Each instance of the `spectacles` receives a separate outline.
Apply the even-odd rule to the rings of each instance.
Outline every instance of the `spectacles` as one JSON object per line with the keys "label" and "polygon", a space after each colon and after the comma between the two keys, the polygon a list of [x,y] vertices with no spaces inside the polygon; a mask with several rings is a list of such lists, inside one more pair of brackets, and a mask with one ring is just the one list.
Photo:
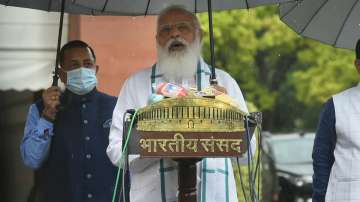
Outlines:
{"label": "spectacles", "polygon": [[177,22],[179,23],[171,24],[166,24],[159,26],[159,35],[165,37],[169,35],[174,27],[180,32],[183,34],[187,34],[193,31],[194,30],[194,26],[189,22]]}

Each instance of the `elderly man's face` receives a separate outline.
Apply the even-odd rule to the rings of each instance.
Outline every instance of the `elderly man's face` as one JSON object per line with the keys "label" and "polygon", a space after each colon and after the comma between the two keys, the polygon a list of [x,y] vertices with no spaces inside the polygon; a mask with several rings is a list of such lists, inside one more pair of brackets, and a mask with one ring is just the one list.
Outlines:
{"label": "elderly man's face", "polygon": [[[158,22],[157,39],[158,42],[161,47],[165,47],[165,46],[171,39],[180,38],[184,39],[190,45],[195,39],[196,34],[195,33],[195,26],[193,22],[192,17],[188,14],[182,11],[178,10],[174,10],[168,12],[160,18]],[[171,44],[168,48],[170,52],[173,51],[180,51],[186,48],[184,44],[175,42]]]}

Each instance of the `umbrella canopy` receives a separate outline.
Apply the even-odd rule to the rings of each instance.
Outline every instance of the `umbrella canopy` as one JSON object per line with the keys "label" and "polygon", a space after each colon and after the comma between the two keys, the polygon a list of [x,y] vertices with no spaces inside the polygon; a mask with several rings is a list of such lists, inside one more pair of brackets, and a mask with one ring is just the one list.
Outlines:
{"label": "umbrella canopy", "polygon": [[348,0],[344,1],[338,0],[304,0],[280,4],[280,19],[284,22],[296,32],[303,36],[307,37],[341,48],[354,49],[356,41],[360,38],[360,0]]}
{"label": "umbrella canopy", "polygon": [[[27,8],[52,12],[60,12],[61,10],[61,6],[62,0],[35,0],[37,1],[31,0],[0,0],[0,4],[7,6],[9,6]],[[73,4],[71,0],[65,0],[64,11],[64,12],[72,14],[94,15],[114,15],[111,13],[107,12],[103,12]]]}
{"label": "umbrella canopy", "polygon": [[55,70],[53,81],[53,85],[56,86],[58,79],[58,54],[60,50],[63,16],[64,12],[75,14],[98,15],[115,15],[132,16],[137,15],[158,14],[163,9],[172,5],[180,5],[191,11],[197,12],[208,11],[209,15],[210,47],[211,45],[211,63],[212,67],[211,82],[216,83],[215,69],[214,66],[215,62],[214,53],[214,44],[212,26],[212,10],[222,10],[240,8],[249,8],[269,4],[286,2],[292,0],[219,0],[215,1],[212,7],[212,0],[184,0],[180,1],[176,0],[110,0],[39,0],[35,1],[31,0],[0,0],[1,5],[30,8],[48,11],[56,11],[61,12],[58,43]]}
{"label": "umbrella canopy", "polygon": [[[73,0],[74,4],[81,5],[81,6],[105,12],[115,12],[121,15],[142,15],[146,14],[155,15],[160,13],[164,9],[172,5],[178,5],[184,7],[190,11],[197,12],[203,12],[208,11],[208,2],[205,0]],[[291,1],[289,0],[213,0],[212,3],[212,10],[216,11],[221,10],[226,10],[240,8],[250,8],[258,6],[272,4],[277,3],[281,3]]]}
{"label": "umbrella canopy", "polygon": [[142,15],[155,15],[160,13],[164,9],[170,6],[175,5],[181,6],[190,11],[195,13],[208,11],[209,21],[210,49],[211,61],[210,63],[212,67],[211,69],[210,84],[217,84],[214,65],[215,63],[213,28],[212,25],[212,11],[227,10],[231,9],[244,8],[248,9],[249,8],[264,5],[287,2],[293,0],[213,0],[166,0],[74,0],[73,3],[77,5],[91,9],[97,10],[103,12],[107,12],[116,13],[119,15],[133,16]]}

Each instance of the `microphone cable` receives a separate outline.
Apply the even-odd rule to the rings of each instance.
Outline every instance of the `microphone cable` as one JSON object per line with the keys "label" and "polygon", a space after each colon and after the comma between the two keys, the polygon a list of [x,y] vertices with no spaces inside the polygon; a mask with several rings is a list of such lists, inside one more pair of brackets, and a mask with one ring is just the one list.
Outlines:
{"label": "microphone cable", "polygon": [[242,174],[240,165],[239,161],[239,157],[237,157],[236,160],[239,174],[241,189],[242,187],[242,191],[244,198],[245,202],[249,201],[247,199],[247,198],[244,185]]}
{"label": "microphone cable", "polygon": [[125,186],[122,185],[125,185],[125,170],[127,165],[128,164],[124,161],[127,160],[127,147],[132,134],[132,129],[137,115],[137,111],[132,109],[133,110],[128,110],[124,113],[123,118],[123,136],[124,138],[125,128],[125,116],[128,114],[132,115],[131,116],[131,122],[127,132],[125,143],[123,139],[122,147],[123,145],[122,150],[118,165],[118,170],[117,174],[113,193],[112,202],[115,202],[116,198],[117,188],[118,190],[119,181],[121,182],[120,195],[122,192],[122,196],[118,197],[120,198],[125,198]]}

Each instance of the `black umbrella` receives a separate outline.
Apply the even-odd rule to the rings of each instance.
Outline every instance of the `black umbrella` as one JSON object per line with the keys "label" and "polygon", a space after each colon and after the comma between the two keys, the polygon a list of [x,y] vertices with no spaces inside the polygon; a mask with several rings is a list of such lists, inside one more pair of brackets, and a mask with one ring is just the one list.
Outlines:
{"label": "black umbrella", "polygon": [[348,0],[344,1],[334,0],[319,0],[315,1],[309,0],[301,0],[303,1],[290,2],[281,4],[279,11],[280,11],[280,19],[296,32],[304,37],[308,37],[339,48],[355,49],[355,43],[360,37],[360,0]]}
{"label": "black umbrella", "polygon": [[212,2],[212,0],[181,0],[183,1],[175,0],[38,0],[34,1],[30,0],[0,0],[0,4],[10,6],[29,8],[47,11],[57,12],[61,13],[60,18],[59,31],[57,49],[56,62],[53,80],[53,86],[57,86],[58,82],[58,71],[59,59],[58,57],[60,49],[64,13],[90,15],[117,15],[124,16],[147,15],[155,15],[160,13],[165,8],[172,5],[178,5],[183,6],[190,11],[193,11],[194,13],[207,11],[209,18],[210,45],[211,59],[211,67],[212,65],[210,81],[212,84],[216,84],[214,44],[212,14],[212,10],[224,10],[245,8],[246,9],[262,5],[287,2],[293,0],[219,0]]}
{"label": "black umbrella", "polygon": [[210,44],[211,62],[211,69],[210,84],[216,84],[215,65],[214,42],[213,32],[212,11],[226,10],[235,9],[239,9],[243,8],[247,9],[258,6],[271,4],[288,2],[293,0],[219,0],[215,1],[209,0],[205,1],[205,0],[149,0],[74,0],[74,3],[82,6],[104,12],[111,12],[116,13],[120,15],[132,16],[137,15],[155,15],[159,14],[162,10],[172,5],[177,5],[182,6],[188,10],[195,13],[208,11],[209,23]]}

